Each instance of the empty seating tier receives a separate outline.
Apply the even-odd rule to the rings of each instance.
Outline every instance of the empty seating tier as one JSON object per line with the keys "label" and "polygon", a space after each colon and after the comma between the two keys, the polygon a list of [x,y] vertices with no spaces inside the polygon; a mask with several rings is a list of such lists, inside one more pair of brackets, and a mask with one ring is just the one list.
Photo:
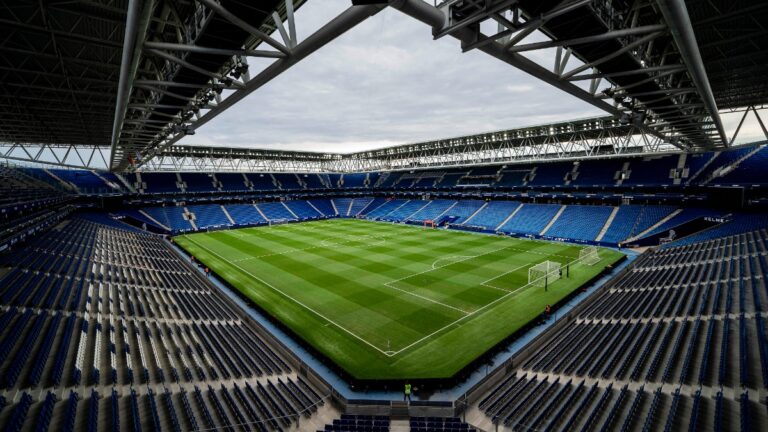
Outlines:
{"label": "empty seating tier", "polygon": [[311,417],[324,407],[327,390],[303,374],[299,376],[296,361],[281,345],[243,313],[161,237],[77,217],[36,238],[3,264],[11,269],[0,281],[0,386],[12,399],[0,399],[0,421],[8,430],[49,429],[54,423],[63,430],[113,428],[138,430],[226,428],[236,424],[249,424],[260,431],[291,429],[300,417]]}
{"label": "empty seating tier", "polygon": [[626,426],[671,430],[760,430],[768,427],[768,420],[760,396],[768,387],[768,341],[765,337],[768,314],[768,231],[759,230],[646,252],[575,311],[570,319],[559,322],[536,341],[536,345],[520,354],[513,368],[503,368],[477,390],[471,412],[484,419],[478,424],[497,425],[515,430],[626,430]]}

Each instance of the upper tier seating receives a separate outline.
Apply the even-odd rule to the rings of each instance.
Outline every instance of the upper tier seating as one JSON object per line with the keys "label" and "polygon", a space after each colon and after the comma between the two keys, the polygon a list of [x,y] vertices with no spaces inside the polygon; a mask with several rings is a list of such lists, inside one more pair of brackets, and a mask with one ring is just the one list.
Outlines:
{"label": "upper tier seating", "polygon": [[304,188],[299,182],[299,178],[294,173],[290,173],[286,174],[272,174],[279,183],[281,190],[299,190]]}
{"label": "upper tier seating", "polygon": [[605,160],[589,160],[581,161],[578,165],[578,174],[574,180],[572,180],[571,185],[585,186],[606,185],[615,185],[616,179],[616,173],[622,169],[624,161],[617,159],[609,159]]}
{"label": "upper tier seating", "polygon": [[[531,168],[523,168],[509,167],[501,171],[502,177],[494,185],[497,187],[520,187],[524,185],[531,171]],[[543,175],[540,180],[543,182],[546,180],[547,176]]]}
{"label": "upper tier seating", "polygon": [[142,173],[141,176],[142,182],[146,184],[146,186],[143,190],[148,193],[179,193],[181,191],[177,185],[178,182],[177,175],[173,173],[157,172],[159,173]]}
{"label": "upper tier seating", "polygon": [[327,187],[323,183],[319,174],[299,174],[301,179],[306,185],[306,189],[324,189]]}
{"label": "upper tier seating", "polygon": [[218,190],[218,188],[214,186],[214,179],[212,174],[202,173],[181,173],[182,180],[186,185],[186,192],[213,192]]}
{"label": "upper tier seating", "polygon": [[348,174],[344,174],[341,178],[342,187],[347,188],[361,188],[365,187],[366,174],[358,173],[352,173]]}
{"label": "upper tier seating", "polygon": [[[564,163],[545,163],[537,166],[535,170],[529,176],[531,178],[527,185],[532,186],[560,186],[564,184],[566,174],[572,170],[572,164]],[[518,178],[522,173],[518,172]]]}
{"label": "upper tier seating", "polygon": [[747,156],[756,149],[754,146],[748,146],[744,147],[736,147],[722,152],[716,153],[712,161],[698,176],[695,180],[699,183],[705,183],[711,180],[715,183],[718,183],[717,177],[723,170],[725,168],[730,166],[736,162]]}
{"label": "upper tier seating", "polygon": [[623,181],[623,185],[658,185],[671,184],[670,171],[678,166],[679,155],[672,155],[654,158],[634,159],[630,162],[629,169],[631,171],[629,177]]}
{"label": "upper tier seating", "polygon": [[217,173],[216,176],[217,180],[221,183],[223,191],[229,191],[233,192],[238,191],[246,191],[250,190],[246,187],[245,182],[246,179],[243,174],[239,173]]}
{"label": "upper tier seating", "polygon": [[[145,194],[239,192],[301,191],[323,189],[356,190],[370,188],[381,190],[425,190],[452,191],[479,190],[507,192],[511,188],[522,188],[547,190],[578,189],[577,193],[584,193],[585,189],[613,187],[660,194],[656,189],[664,189],[663,193],[681,197],[682,185],[765,185],[762,167],[768,162],[768,145],[760,144],[733,148],[727,151],[698,154],[674,154],[655,156],[628,156],[612,158],[569,161],[548,161],[456,168],[444,170],[428,169],[407,171],[334,174],[298,173],[198,173],[144,172],[120,174],[128,184]],[[127,192],[121,179],[112,173],[66,169],[12,168],[13,171],[26,173],[58,188],[86,194],[110,194]]]}
{"label": "upper tier seating", "polygon": [[268,174],[264,174],[250,173],[246,175],[248,179],[253,185],[253,190],[258,191],[266,191],[273,190],[277,189],[273,182],[272,177]]}
{"label": "upper tier seating", "polygon": [[711,183],[728,185],[731,184],[761,184],[768,166],[768,146],[764,145],[761,148],[742,161],[731,171],[711,181]]}
{"label": "upper tier seating", "polygon": [[115,192],[115,188],[106,183],[105,180],[100,177],[93,172],[88,170],[64,169],[56,169],[50,168],[45,170],[55,177],[56,181],[60,180],[73,185],[77,188],[80,193],[90,194],[95,193],[108,193]]}

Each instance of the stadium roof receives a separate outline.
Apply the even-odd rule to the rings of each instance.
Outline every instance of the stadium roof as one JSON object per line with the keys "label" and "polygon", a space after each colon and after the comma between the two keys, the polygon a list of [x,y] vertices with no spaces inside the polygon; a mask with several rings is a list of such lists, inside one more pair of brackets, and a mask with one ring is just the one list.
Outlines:
{"label": "stadium roof", "polygon": [[[297,40],[293,13],[304,1],[267,0],[252,4],[233,0],[168,1],[146,0],[35,2],[17,0],[2,3],[0,21],[0,142],[94,149],[110,149],[109,166],[116,170],[130,169],[164,153],[179,140],[324,45],[388,5],[432,27],[435,37],[453,36],[461,41],[462,50],[481,50],[607,112],[622,122],[686,150],[725,148],[729,143],[719,117],[719,110],[768,104],[768,30],[768,3],[745,0],[639,0],[448,0],[436,6],[421,0],[360,1],[302,41]],[[544,67],[525,56],[533,52],[549,54],[553,68]],[[248,68],[248,58],[266,58],[273,62],[260,72]],[[550,39],[531,43],[526,37],[536,31]]]}

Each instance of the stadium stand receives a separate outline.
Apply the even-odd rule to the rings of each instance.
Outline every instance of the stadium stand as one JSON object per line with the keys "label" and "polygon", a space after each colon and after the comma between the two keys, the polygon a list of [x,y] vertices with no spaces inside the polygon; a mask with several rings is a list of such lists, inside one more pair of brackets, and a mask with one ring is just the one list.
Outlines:
{"label": "stadium stand", "polygon": [[157,172],[159,173],[145,173],[136,175],[137,182],[140,186],[136,188],[139,189],[143,192],[152,193],[178,193],[182,191],[179,187],[180,182],[178,177],[182,174],[174,173]]}
{"label": "stadium stand", "polygon": [[[226,427],[247,423],[261,430],[297,429],[300,422],[313,430],[390,430],[402,420],[340,412],[323,401],[327,387],[322,381],[299,374],[290,353],[250,321],[172,251],[165,240],[96,212],[71,216],[73,198],[88,195],[95,181],[136,184],[139,195],[166,197],[164,207],[150,201],[113,212],[121,218],[173,233],[340,216],[419,224],[426,219],[460,228],[610,245],[647,241],[654,246],[673,229],[680,235],[661,247],[650,250],[573,311],[573,318],[546,331],[536,342],[514,356],[514,367],[500,367],[468,393],[467,424],[450,416],[411,416],[405,423],[410,430],[538,429],[618,430],[627,427],[733,429],[768,425],[759,398],[768,384],[768,343],[765,338],[765,273],[768,269],[768,217],[763,211],[730,211],[676,202],[672,204],[615,204],[610,196],[573,190],[565,202],[512,194],[469,195],[462,183],[486,181],[494,192],[523,187],[583,187],[600,183],[600,188],[685,187],[670,174],[681,164],[677,156],[650,160],[565,162],[501,168],[400,173],[351,177],[369,191],[346,194],[342,176],[327,176],[338,196],[297,195],[283,201],[264,201],[262,195],[230,199],[204,198],[207,193],[295,190],[327,187],[322,175],[289,175],[146,173],[116,177],[52,173],[3,167],[9,196],[3,215],[6,227],[25,227],[28,221],[48,220],[32,237],[16,244],[14,258],[4,257],[5,272],[0,284],[0,384],[7,392],[19,390],[0,412],[0,423],[20,430],[50,425],[61,415],[63,429],[111,427],[178,430]],[[697,168],[708,185],[720,178],[737,184],[752,176],[763,160],[762,146],[729,154],[686,158],[688,173]],[[439,188],[448,194],[425,199],[413,192],[425,188]],[[667,171],[667,176],[635,175],[638,171]],[[390,192],[373,194],[389,181]],[[128,189],[108,187],[110,194]]]}
{"label": "stadium stand", "polygon": [[217,173],[216,176],[217,180],[220,182],[222,191],[235,192],[244,192],[248,190],[246,183],[247,179],[244,174],[238,173]]}
{"label": "stadium stand", "polygon": [[230,220],[224,212],[223,207],[219,205],[191,205],[186,208],[195,216],[195,223],[198,229],[205,229],[215,227],[224,227],[233,225]]}
{"label": "stadium stand", "polygon": [[[594,241],[607,221],[613,210],[613,207],[603,206],[575,206],[569,205],[564,207],[562,211],[546,232],[547,236],[577,240]],[[549,214],[554,210],[550,208],[548,212],[541,212],[540,220],[551,220],[554,215],[548,219]]]}
{"label": "stadium stand", "polygon": [[[300,417],[312,420],[318,411],[336,413],[324,402],[322,382],[296,374],[296,360],[185,261],[160,237],[146,234],[103,216],[94,215],[74,218],[34,239],[3,265],[12,268],[0,281],[0,294],[3,306],[0,320],[0,382],[3,388],[25,389],[5,410],[0,405],[0,423],[8,430],[47,429],[56,412],[64,430],[73,430],[75,425],[94,431],[107,424],[116,429],[151,430],[170,429],[229,428],[237,424],[250,424],[259,429],[292,429]],[[194,388],[193,398],[184,387]]]}
{"label": "stadium stand", "polygon": [[[524,234],[537,235],[542,233],[561,209],[562,206],[546,204],[522,204],[513,215],[509,218],[499,227],[499,231]],[[553,235],[548,232],[547,235]]]}
{"label": "stadium stand", "polygon": [[[735,430],[740,428],[738,421],[765,424],[765,417],[756,394],[768,386],[768,344],[765,338],[766,291],[764,285],[768,233],[762,229],[691,243],[685,243],[645,253],[633,266],[602,288],[575,312],[573,318],[547,331],[534,347],[516,358],[512,369],[500,368],[498,374],[479,387],[471,412],[483,417],[480,426],[505,425],[516,430],[562,430],[566,429],[617,430],[633,424],[648,430],[660,429],[691,430]],[[724,392],[735,395],[735,399],[725,401]]]}
{"label": "stadium stand", "polygon": [[300,220],[315,219],[325,216],[310,205],[309,205],[307,201],[299,200],[291,200],[289,201],[285,201],[285,205],[289,208],[291,212],[297,216]]}
{"label": "stadium stand", "polygon": [[[768,425],[768,132],[764,119],[768,104],[768,1],[413,0],[344,2],[347,9],[316,13],[324,2],[209,0],[157,2],[123,1],[5,1],[0,11],[0,431],[302,431],[337,432],[767,431]],[[257,101],[245,134],[231,130],[205,137],[208,122],[227,122],[225,113],[308,57],[349,44],[348,31],[367,24],[377,33],[362,59],[377,58],[371,78],[349,85],[361,103],[334,117],[340,99],[323,94],[323,127],[311,132],[311,104],[294,95],[319,90],[328,71],[311,75],[312,85],[285,78],[282,97],[300,109],[279,113],[288,105]],[[369,99],[392,63],[407,53],[431,61],[414,41],[401,50],[378,50],[397,30],[388,11],[474,56],[489,56],[528,78],[520,82],[487,68],[453,80],[449,69],[409,68],[433,88],[384,95],[404,107],[391,114]],[[431,128],[474,133],[393,146],[382,144],[411,132],[416,139]],[[552,120],[573,110],[567,97],[604,113],[600,117]],[[518,122],[522,118],[550,119],[547,123],[478,133],[478,125]],[[488,100],[471,86],[478,76],[497,97],[479,110],[461,104]],[[342,77],[370,65],[330,61]],[[269,148],[249,148],[237,140],[270,141]],[[557,88],[556,97],[543,97],[535,83]],[[513,117],[498,104],[528,113]]]}
{"label": "stadium stand", "polygon": [[299,218],[282,202],[267,202],[255,204],[260,212],[269,221],[279,221],[296,220]]}
{"label": "stadium stand", "polygon": [[324,216],[328,217],[335,216],[338,214],[333,205],[331,200],[323,199],[312,199],[307,201],[312,207],[318,211]]}
{"label": "stadium stand", "polygon": [[332,205],[337,209],[339,216],[350,216],[350,211],[354,200],[350,198],[337,198],[332,200],[333,204]]}
{"label": "stadium stand", "polygon": [[386,416],[362,415],[344,414],[338,419],[334,419],[332,424],[328,424],[322,429],[317,432],[344,432],[349,431],[372,432],[386,432],[390,431],[390,419]]}
{"label": "stadium stand", "polygon": [[173,206],[175,207],[149,207],[142,210],[146,215],[157,221],[161,224],[170,228],[175,231],[189,231],[194,229],[194,227],[187,217],[185,217],[185,211],[183,207]]}
{"label": "stadium stand", "polygon": [[355,198],[349,208],[349,216],[353,217],[357,216],[370,205],[372,204],[373,200],[372,198]]}
{"label": "stadium stand", "polygon": [[490,201],[470,218],[465,219],[462,225],[480,227],[487,230],[495,230],[513,214],[513,212],[519,208],[521,204],[517,202],[499,201]]}
{"label": "stadium stand", "polygon": [[427,220],[437,220],[458,203],[452,200],[431,200],[428,205],[422,208],[408,218],[408,220],[420,222]]}
{"label": "stadium stand", "polygon": [[392,212],[406,203],[406,200],[394,199],[388,200],[386,202],[367,213],[367,218],[376,220],[388,216]]}
{"label": "stadium stand", "polygon": [[266,219],[261,215],[253,204],[229,204],[225,207],[237,225],[253,225],[267,223]]}

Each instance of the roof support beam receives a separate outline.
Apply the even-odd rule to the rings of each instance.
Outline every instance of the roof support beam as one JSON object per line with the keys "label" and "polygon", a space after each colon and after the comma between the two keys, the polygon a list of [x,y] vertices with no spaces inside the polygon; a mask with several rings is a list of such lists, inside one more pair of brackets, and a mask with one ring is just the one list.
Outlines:
{"label": "roof support beam", "polygon": [[256,37],[260,39],[269,45],[286,55],[290,54],[291,50],[278,42],[265,33],[249,24],[226,9],[214,0],[196,0],[214,11],[219,15],[229,21],[236,26]]}
{"label": "roof support beam", "polygon": [[720,139],[724,145],[728,145],[729,141],[724,129],[702,59],[692,27],[690,18],[684,0],[656,0],[667,23],[684,61],[688,68],[694,83],[706,107],[716,126]]}
{"label": "roof support beam", "polygon": [[159,42],[147,41],[143,44],[145,48],[199,53],[208,54],[230,56],[245,56],[271,58],[283,58],[285,55],[279,52],[262,50],[234,50],[204,47],[193,45]]}
{"label": "roof support beam", "polygon": [[142,48],[142,43],[145,37],[154,5],[154,0],[129,0],[128,6],[118,89],[111,143],[111,155],[110,168],[114,168],[117,156],[117,147],[134,81]]}
{"label": "roof support beam", "polygon": [[[476,48],[537,78],[546,83],[586,102],[602,110],[615,116],[620,116],[623,111],[617,107],[598,98],[587,91],[566,80],[520,54],[509,51],[510,44],[504,45],[494,42]],[[420,0],[391,0],[390,5],[396,9],[432,27],[434,34],[439,34],[445,26],[445,15],[437,8]],[[455,38],[459,40],[464,44],[472,44],[476,39],[476,32],[469,28],[461,28],[449,33]],[[645,131],[661,139],[665,138],[664,134],[648,127]],[[580,7],[589,2],[579,1],[568,6],[568,10]],[[658,32],[643,38],[656,37]]]}
{"label": "roof support beam", "polygon": [[660,24],[658,25],[650,25],[611,31],[597,35],[590,36],[566,40],[558,40],[539,42],[512,46],[509,50],[512,52],[519,52],[563,46],[569,46],[608,40],[634,35],[656,32],[665,30],[666,26]]}
{"label": "roof support beam", "polygon": [[[238,89],[207,112],[199,117],[191,126],[195,129],[200,127],[273,79],[299,62],[371,16],[383,9],[386,5],[365,5],[363,6],[351,6],[305,39],[294,48],[289,56],[278,59],[247,82],[242,89]],[[183,132],[172,137],[148,150],[137,164],[137,168],[146,163],[153,157],[159,154],[185,136]]]}

